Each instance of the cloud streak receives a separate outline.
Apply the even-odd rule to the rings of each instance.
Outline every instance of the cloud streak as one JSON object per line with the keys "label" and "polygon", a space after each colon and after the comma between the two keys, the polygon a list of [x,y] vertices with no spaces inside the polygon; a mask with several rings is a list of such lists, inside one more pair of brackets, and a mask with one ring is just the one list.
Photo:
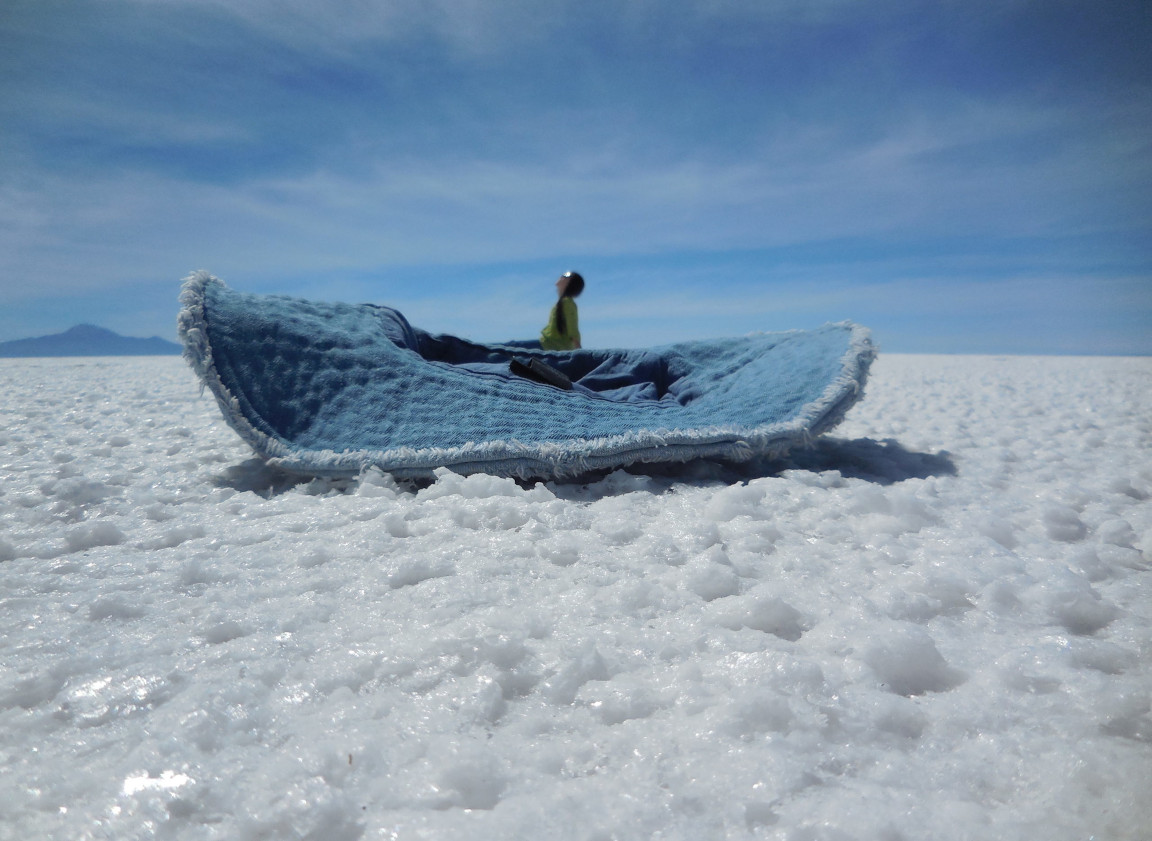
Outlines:
{"label": "cloud streak", "polygon": [[641,254],[676,249],[751,249],[844,238],[962,235],[1008,237],[1039,236],[1068,229],[1083,231],[1132,224],[1124,190],[1140,161],[1116,157],[1109,143],[1093,149],[1084,137],[1028,161],[966,163],[975,146],[1044,133],[1070,135],[1071,115],[997,109],[980,113],[966,110],[950,120],[897,126],[871,144],[851,144],[815,125],[763,146],[756,154],[736,161],[693,159],[653,164],[639,155],[573,151],[548,163],[430,157],[364,161],[354,173],[320,170],[223,186],[148,171],[80,180],[70,175],[39,178],[36,190],[6,189],[0,196],[0,215],[12,236],[10,253],[27,255],[21,273],[54,252],[62,269],[79,248],[90,261],[110,251],[155,255],[152,271],[167,257],[190,258],[209,245],[240,257],[238,236],[248,242],[249,257],[238,264],[245,271],[274,258],[308,270],[337,265],[362,271],[385,264],[540,258],[550,253]]}

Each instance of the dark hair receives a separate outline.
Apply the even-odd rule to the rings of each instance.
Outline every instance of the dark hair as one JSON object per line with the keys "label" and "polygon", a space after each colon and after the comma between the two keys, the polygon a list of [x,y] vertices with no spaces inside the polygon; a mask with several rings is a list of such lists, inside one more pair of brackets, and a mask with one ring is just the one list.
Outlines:
{"label": "dark hair", "polygon": [[584,278],[577,272],[568,271],[561,276],[567,278],[569,282],[564,294],[569,297],[578,297],[584,289],[585,283]]}
{"label": "dark hair", "polygon": [[569,271],[560,276],[567,279],[568,283],[563,294],[557,301],[555,305],[556,321],[557,330],[562,334],[566,333],[566,322],[562,305],[563,298],[567,297],[574,298],[579,296],[584,288],[585,282],[582,276],[577,272]]}

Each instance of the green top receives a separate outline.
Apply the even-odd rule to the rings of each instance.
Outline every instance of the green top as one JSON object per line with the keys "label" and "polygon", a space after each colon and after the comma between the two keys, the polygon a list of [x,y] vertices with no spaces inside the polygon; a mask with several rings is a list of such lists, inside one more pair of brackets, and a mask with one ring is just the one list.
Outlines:
{"label": "green top", "polygon": [[573,350],[580,341],[580,335],[578,323],[578,313],[575,301],[570,297],[564,296],[558,302],[563,308],[566,329],[562,334],[557,327],[557,307],[552,308],[547,326],[541,331],[541,347],[546,350]]}

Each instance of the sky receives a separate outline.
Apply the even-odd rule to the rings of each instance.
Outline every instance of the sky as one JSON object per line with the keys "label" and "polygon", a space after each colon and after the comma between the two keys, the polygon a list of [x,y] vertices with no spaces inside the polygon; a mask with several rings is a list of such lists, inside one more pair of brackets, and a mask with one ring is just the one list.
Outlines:
{"label": "sky", "polygon": [[589,283],[579,303],[584,346],[635,346],[852,320],[870,327],[882,353],[1152,354],[1152,34],[1152,6],[1144,0],[779,0],[5,0],[0,5],[0,341],[53,333],[86,321],[129,335],[174,337],[180,279],[203,268],[243,291],[392,305],[419,327],[485,341],[536,336],[546,319],[558,273],[577,269]]}

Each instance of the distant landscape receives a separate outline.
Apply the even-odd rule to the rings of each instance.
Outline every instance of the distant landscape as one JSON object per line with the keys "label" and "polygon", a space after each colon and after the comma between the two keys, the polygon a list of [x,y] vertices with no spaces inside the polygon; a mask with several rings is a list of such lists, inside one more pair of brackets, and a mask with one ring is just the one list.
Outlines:
{"label": "distant landscape", "polygon": [[88,324],[80,324],[58,334],[0,342],[0,358],[61,357],[84,356],[135,356],[172,355],[181,353],[181,345],[155,336],[148,338],[125,337],[105,328]]}

